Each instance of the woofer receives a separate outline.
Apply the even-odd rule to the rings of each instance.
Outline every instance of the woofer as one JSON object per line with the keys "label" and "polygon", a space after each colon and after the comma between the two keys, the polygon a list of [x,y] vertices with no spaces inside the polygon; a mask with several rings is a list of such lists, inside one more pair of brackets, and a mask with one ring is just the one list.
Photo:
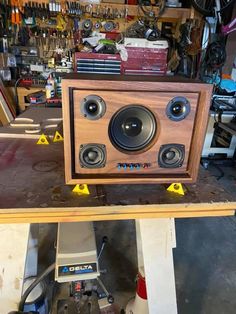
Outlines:
{"label": "woofer", "polygon": [[92,144],[88,143],[90,144],[82,145],[80,147],[80,151],[79,155],[80,163],[81,167],[86,168],[101,168],[105,166],[106,160],[106,149],[105,145],[99,144]]}
{"label": "woofer", "polygon": [[156,133],[157,127],[157,123],[155,118],[151,111],[145,107],[140,105],[129,105],[122,108],[114,114],[110,121],[109,128],[109,133],[110,139],[113,145],[119,150],[123,151],[127,153],[138,152],[147,149],[149,145],[154,139]]}
{"label": "woofer", "polygon": [[88,95],[81,101],[81,105],[80,106],[81,112],[84,116],[85,117],[90,120],[96,120],[100,118],[105,114],[106,110],[106,104],[104,100],[100,97],[96,95]]}
{"label": "woofer", "polygon": [[181,167],[183,163],[185,155],[185,149],[184,145],[178,144],[168,144],[160,146],[160,149],[158,157],[158,163],[161,168],[174,168]]}
{"label": "woofer", "polygon": [[190,104],[188,100],[185,97],[179,96],[178,97],[174,97],[168,104],[166,108],[166,114],[168,117],[170,119],[174,121],[180,121],[186,118],[190,112]]}

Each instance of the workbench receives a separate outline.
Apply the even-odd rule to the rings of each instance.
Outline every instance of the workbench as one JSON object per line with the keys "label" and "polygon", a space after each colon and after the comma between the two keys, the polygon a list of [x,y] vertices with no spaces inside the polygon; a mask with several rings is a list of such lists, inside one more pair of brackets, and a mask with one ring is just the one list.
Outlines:
{"label": "workbench", "polygon": [[36,140],[0,139],[0,151],[1,155],[0,164],[1,175],[0,180],[1,191],[0,200],[0,223],[31,223],[110,220],[127,219],[156,218],[198,217],[211,216],[222,216],[233,215],[236,208],[236,200],[211,176],[207,170],[200,169],[198,181],[194,184],[185,185],[186,191],[184,196],[168,192],[165,185],[125,185],[89,186],[90,195],[80,197],[72,191],[74,186],[66,186],[64,182],[63,142],[59,142],[48,145],[36,145]]}
{"label": "workbench", "polygon": [[[0,168],[1,172],[0,181],[0,231],[3,239],[7,236],[12,238],[8,243],[0,243],[1,266],[5,268],[0,270],[0,283],[9,282],[9,292],[12,298],[9,306],[13,311],[13,296],[21,295],[20,285],[23,281],[24,275],[22,268],[27,245],[24,241],[28,236],[30,223],[73,222],[130,219],[135,219],[136,223],[138,254],[138,265],[139,269],[144,266],[148,297],[149,314],[177,314],[173,258],[172,249],[175,245],[175,238],[173,218],[190,217],[233,216],[236,206],[236,201],[208,171],[200,168],[198,181],[194,184],[184,185],[185,196],[166,191],[167,185],[127,185],[89,186],[90,195],[80,196],[72,191],[75,186],[66,186],[64,182],[64,166],[63,143],[59,142],[48,145],[36,145],[36,140],[10,139],[0,138]],[[18,269],[14,268],[12,263],[15,258]],[[5,289],[5,300],[10,296]],[[8,309],[5,301],[4,306]]]}

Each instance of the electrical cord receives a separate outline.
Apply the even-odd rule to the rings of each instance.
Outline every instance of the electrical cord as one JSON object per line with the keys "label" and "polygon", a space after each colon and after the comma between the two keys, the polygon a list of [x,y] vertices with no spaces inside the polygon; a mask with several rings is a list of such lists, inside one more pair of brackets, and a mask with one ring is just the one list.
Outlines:
{"label": "electrical cord", "polygon": [[101,247],[99,252],[98,255],[97,259],[99,260],[101,256],[105,246],[108,241],[108,240],[107,236],[104,236],[103,238]]}
{"label": "electrical cord", "polygon": [[206,66],[211,68],[214,69],[221,69],[224,64],[226,60],[226,53],[225,46],[224,42],[216,41],[217,42],[213,42],[209,45],[208,45],[205,57]]}
{"label": "electrical cord", "polygon": [[153,10],[153,8],[151,5],[151,9],[148,10],[144,9],[144,5],[143,4],[139,4],[138,7],[138,19],[139,21],[143,21],[143,18],[142,13],[144,14],[144,18],[145,18],[150,21],[155,22],[156,22],[156,18],[155,14]]}
{"label": "electrical cord", "polygon": [[24,310],[24,306],[27,298],[32,291],[47,275],[55,269],[55,263],[53,263],[39,276],[36,279],[26,290],[23,294],[20,301],[18,309],[19,311],[23,311]]}
{"label": "electrical cord", "polygon": [[[222,78],[222,68],[226,60],[226,54],[225,43],[218,40],[208,45],[204,58],[200,67],[199,75],[201,80],[212,83],[219,86],[221,82]],[[220,78],[220,80],[217,79]]]}
{"label": "electrical cord", "polygon": [[[155,1],[157,7],[159,4],[159,9],[158,14],[156,17],[152,5],[148,6],[144,5],[145,1],[141,0],[139,0],[138,3],[138,9],[140,8],[143,13],[148,19],[152,19],[156,21],[157,21],[160,16],[164,13],[165,9],[165,2],[167,1],[163,0]],[[149,7],[151,9],[146,9]]]}

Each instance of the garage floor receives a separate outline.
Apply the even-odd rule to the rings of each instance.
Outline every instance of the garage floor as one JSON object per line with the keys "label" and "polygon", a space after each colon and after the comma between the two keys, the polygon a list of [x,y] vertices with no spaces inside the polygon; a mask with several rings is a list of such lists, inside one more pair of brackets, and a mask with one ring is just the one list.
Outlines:
{"label": "garage floor", "polygon": [[[174,259],[177,294],[178,310],[178,314],[235,314],[236,304],[236,216],[232,217],[212,218],[176,219],[176,225],[177,247],[174,251]],[[107,288],[113,295],[116,301],[122,308],[135,293],[135,279],[137,268],[135,236],[135,230],[134,221],[128,219],[127,221],[95,222],[95,228],[98,246],[104,235],[108,236],[109,240],[101,259],[100,267],[108,271],[102,278]],[[210,165],[209,169],[212,175],[220,178],[219,182],[232,193],[236,196],[236,168],[219,166],[220,168]],[[40,251],[40,261],[43,262],[49,258],[53,259],[53,253],[48,255],[48,250],[53,247],[53,241],[50,244],[49,238],[53,240],[56,232],[56,224],[46,225],[40,225],[41,242]]]}

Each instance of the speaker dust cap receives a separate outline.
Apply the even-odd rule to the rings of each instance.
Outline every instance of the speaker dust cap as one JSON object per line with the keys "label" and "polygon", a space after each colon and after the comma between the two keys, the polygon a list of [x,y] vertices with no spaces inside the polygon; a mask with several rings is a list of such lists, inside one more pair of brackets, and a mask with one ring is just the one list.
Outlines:
{"label": "speaker dust cap", "polygon": [[113,145],[119,150],[123,151],[127,153],[138,152],[146,149],[149,145],[154,139],[156,133],[157,127],[157,123],[155,118],[153,114],[150,110],[143,106],[139,105],[129,105],[122,108],[114,114],[110,122],[109,127],[109,133],[110,139]]}
{"label": "speaker dust cap", "polygon": [[82,115],[86,118],[90,120],[97,120],[99,119],[105,114],[106,110],[106,104],[104,100],[100,97],[96,95],[88,95],[81,101],[80,108]]}
{"label": "speaker dust cap", "polygon": [[167,105],[166,110],[166,114],[168,118],[174,121],[180,121],[186,118],[190,112],[190,104],[186,97],[178,96],[176,97],[174,97]]}

